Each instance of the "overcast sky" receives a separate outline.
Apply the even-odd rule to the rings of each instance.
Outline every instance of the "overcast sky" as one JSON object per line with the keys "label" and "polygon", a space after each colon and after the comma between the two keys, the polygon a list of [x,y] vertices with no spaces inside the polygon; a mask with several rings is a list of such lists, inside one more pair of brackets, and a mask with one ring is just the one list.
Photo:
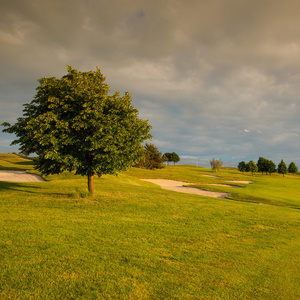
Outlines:
{"label": "overcast sky", "polygon": [[[134,106],[140,111],[140,118],[148,119],[152,127],[153,141],[163,153],[176,151],[179,155],[182,163],[192,163],[206,166],[210,158],[220,158],[228,165],[236,166],[239,161],[257,160],[261,156],[273,160],[277,166],[282,158],[288,164],[293,160],[300,168],[300,17],[300,0],[290,0],[120,0],[0,0],[0,100],[1,104],[0,123],[6,121],[13,123],[22,115],[23,105],[32,101],[38,85],[37,79],[50,76],[60,77],[67,73],[66,64],[82,71],[95,70],[97,65],[102,71],[112,91],[131,92]],[[0,132],[0,153],[18,151],[18,148],[9,146],[15,136]]]}

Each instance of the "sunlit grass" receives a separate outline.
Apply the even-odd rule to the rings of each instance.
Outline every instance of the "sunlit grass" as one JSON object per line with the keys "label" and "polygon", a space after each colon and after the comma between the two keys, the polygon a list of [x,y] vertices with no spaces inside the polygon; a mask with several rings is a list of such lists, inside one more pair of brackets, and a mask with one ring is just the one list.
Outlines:
{"label": "sunlit grass", "polygon": [[26,159],[14,154],[10,154],[0,153],[0,170],[33,170],[33,163],[32,159]]}
{"label": "sunlit grass", "polygon": [[[299,205],[299,198],[293,195],[299,191],[298,177],[292,178],[285,177],[286,181],[276,176],[245,176],[233,170],[221,170],[219,178],[206,177],[201,174],[214,174],[211,170],[189,166],[172,166],[156,171],[132,169],[117,176],[104,176],[95,180],[96,194],[94,198],[82,197],[79,191],[86,191],[87,182],[86,178],[67,173],[56,176],[48,176],[46,182],[28,183],[0,182],[0,299],[291,299],[299,299],[300,294],[299,277],[299,210],[291,207]],[[254,180],[255,184],[243,185],[243,189],[225,188],[245,198],[238,201],[197,196],[163,190],[157,185],[139,180],[139,178],[160,178],[175,179],[198,184],[220,183],[223,179],[230,180]],[[262,201],[273,200],[273,206],[261,205],[247,202],[247,195],[256,195]],[[223,187],[209,186],[214,189],[224,191]],[[289,193],[286,189],[294,189]]]}
{"label": "sunlit grass", "polygon": [[[259,203],[268,205],[287,206],[295,208],[300,208],[300,175],[287,175],[284,177],[278,174],[268,175],[262,175],[258,173],[253,176],[248,173],[243,174],[234,169],[221,169],[217,177],[210,177],[211,176],[216,176],[216,173],[210,169],[203,168],[192,166],[170,166],[167,168],[153,171],[133,168],[125,174],[128,174],[140,178],[160,178],[171,179],[195,183],[194,186],[209,191],[224,192],[232,194],[226,198],[233,200],[248,202]],[[232,187],[216,186],[210,184],[223,184],[234,185],[240,187],[239,189]],[[229,181],[247,181],[254,182],[254,184],[233,183]],[[209,177],[203,175],[210,175]]]}

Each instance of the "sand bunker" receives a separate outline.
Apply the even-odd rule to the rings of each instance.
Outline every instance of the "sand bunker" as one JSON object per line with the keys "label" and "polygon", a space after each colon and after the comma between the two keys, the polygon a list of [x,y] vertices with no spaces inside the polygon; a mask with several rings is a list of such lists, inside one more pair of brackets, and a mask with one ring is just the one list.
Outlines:
{"label": "sand bunker", "polygon": [[161,179],[142,179],[142,180],[150,182],[156,184],[160,186],[164,189],[180,192],[185,193],[193,194],[217,198],[224,198],[230,194],[228,193],[224,193],[208,191],[202,190],[197,188],[187,187],[182,185],[189,185],[194,183],[188,183],[180,181]]}
{"label": "sand bunker", "polygon": [[237,183],[250,184],[255,182],[252,181],[225,181],[228,182]]}
{"label": "sand bunker", "polygon": [[40,182],[45,180],[41,177],[41,176],[33,174],[26,173],[26,171],[22,171],[6,170],[0,170],[0,181],[19,182]]}
{"label": "sand bunker", "polygon": [[242,188],[242,187],[234,185],[222,184],[208,184],[206,185],[216,186],[227,187],[238,188]]}

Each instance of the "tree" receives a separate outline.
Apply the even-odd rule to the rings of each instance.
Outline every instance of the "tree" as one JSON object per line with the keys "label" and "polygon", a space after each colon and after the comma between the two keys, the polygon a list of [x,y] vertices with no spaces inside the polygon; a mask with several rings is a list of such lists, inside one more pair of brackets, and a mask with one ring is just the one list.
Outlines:
{"label": "tree", "polygon": [[249,164],[249,162],[245,164],[245,171],[248,172],[250,171]]}
{"label": "tree", "polygon": [[291,162],[288,168],[288,172],[294,174],[298,172],[298,169],[294,162]]}
{"label": "tree", "polygon": [[215,170],[218,175],[218,170],[222,167],[223,163],[224,162],[220,159],[218,160],[214,158],[211,161],[210,159],[210,163],[212,170]]}
{"label": "tree", "polygon": [[166,154],[165,152],[163,156],[162,157],[164,163],[166,161],[168,164],[169,166],[169,162],[174,162],[174,166],[179,160],[180,162],[180,158],[177,153],[173,152],[171,153],[167,152]]}
{"label": "tree", "polygon": [[94,175],[100,176],[104,174],[115,174],[130,167],[139,159],[142,154],[140,146],[143,141],[151,137],[150,131],[151,127],[146,120],[139,119],[137,110],[131,103],[131,96],[127,92],[122,98],[117,91],[112,95],[108,96],[109,86],[105,82],[105,78],[100,70],[85,72],[80,72],[68,66],[68,74],[59,79],[54,77],[38,79],[39,84],[35,98],[31,103],[24,105],[23,116],[13,125],[6,123],[1,124],[7,127],[3,132],[15,133],[18,138],[11,143],[21,145],[20,150],[25,154],[36,153],[38,156],[35,167],[44,175],[58,174],[64,171],[73,171],[77,174],[88,177],[88,189],[91,195],[94,195]]}
{"label": "tree", "polygon": [[239,162],[238,166],[238,170],[243,173],[246,171],[246,163],[244,161],[240,161],[242,162]]}
{"label": "tree", "polygon": [[146,143],[144,147],[144,158],[143,167],[147,168],[148,169],[158,169],[163,168],[163,164],[162,153],[158,150],[157,146],[151,143],[150,144]]}
{"label": "tree", "polygon": [[262,157],[259,157],[257,164],[258,170],[258,172],[262,172],[262,176],[265,171],[267,175],[268,167],[268,160]]}
{"label": "tree", "polygon": [[175,164],[176,163],[180,161],[180,158],[178,154],[174,152],[172,152],[171,157],[171,161],[173,161],[174,162],[174,166]]}
{"label": "tree", "polygon": [[252,174],[253,177],[254,172],[257,172],[258,170],[258,168],[256,164],[251,160],[250,160],[248,164],[249,164],[249,170]]}
{"label": "tree", "polygon": [[283,178],[285,173],[286,174],[288,170],[286,165],[284,161],[282,159],[278,166],[278,172],[279,174],[283,174]]}
{"label": "tree", "polygon": [[262,176],[265,171],[266,175],[268,172],[271,176],[272,173],[276,172],[276,167],[275,163],[271,160],[265,159],[267,158],[259,157],[257,164],[258,170],[258,172],[262,172]]}
{"label": "tree", "polygon": [[162,157],[163,161],[163,162],[167,162],[168,166],[169,164],[169,162],[172,161],[172,156],[171,158],[172,154],[167,152],[168,153],[164,153]]}
{"label": "tree", "polygon": [[276,172],[276,167],[275,163],[271,160],[267,160],[267,164],[266,162],[267,168],[267,173],[268,171],[270,175],[275,172]]}

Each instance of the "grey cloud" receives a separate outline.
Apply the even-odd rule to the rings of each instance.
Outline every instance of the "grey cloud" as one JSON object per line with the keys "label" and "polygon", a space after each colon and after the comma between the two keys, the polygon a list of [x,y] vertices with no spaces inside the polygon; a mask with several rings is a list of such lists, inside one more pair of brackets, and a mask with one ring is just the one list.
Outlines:
{"label": "grey cloud", "polygon": [[[288,0],[283,3],[277,0],[249,1],[230,0],[226,1],[198,1],[194,0],[182,1],[103,1],[89,0],[45,1],[29,0],[25,1],[6,1],[0,13],[0,54],[1,78],[0,82],[1,120],[12,121],[21,114],[22,104],[30,102],[34,96],[38,78],[46,76],[61,76],[66,73],[66,64],[82,70],[94,69],[97,64],[102,70],[113,91],[118,90],[122,93],[129,91],[133,97],[133,103],[140,111],[141,117],[148,119],[153,126],[154,141],[164,151],[175,151],[184,156],[223,156],[234,161],[243,157],[254,159],[261,155],[279,157],[286,156],[300,163],[298,152],[299,147],[300,75],[299,70],[300,40],[299,1]],[[0,147],[6,147],[2,138]]]}

